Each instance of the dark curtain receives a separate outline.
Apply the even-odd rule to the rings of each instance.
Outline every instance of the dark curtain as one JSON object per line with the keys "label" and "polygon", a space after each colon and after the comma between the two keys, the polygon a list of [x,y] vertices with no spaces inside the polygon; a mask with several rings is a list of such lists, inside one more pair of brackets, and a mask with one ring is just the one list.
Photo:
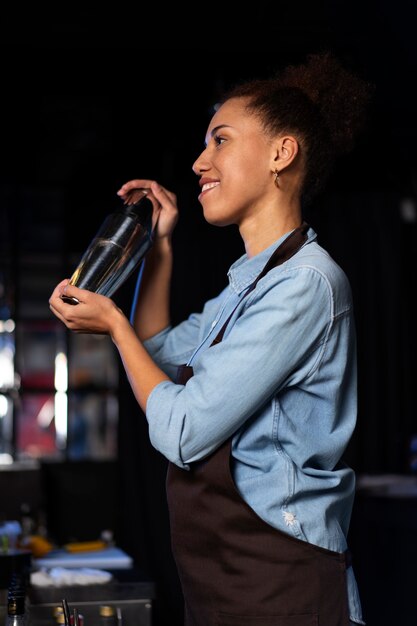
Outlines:
{"label": "dark curtain", "polygon": [[[359,411],[357,429],[346,453],[346,460],[359,473],[409,472],[408,449],[410,437],[417,429],[413,404],[413,372],[416,349],[416,334],[412,304],[415,293],[416,224],[413,220],[413,204],[408,212],[403,195],[391,190],[386,192],[368,190],[350,194],[330,193],[320,199],[305,213],[305,217],[318,233],[319,241],[345,270],[351,282],[355,305],[358,341],[359,387]],[[141,563],[157,584],[157,597],[155,612],[155,626],[182,625],[182,602],[180,589],[170,548],[168,515],[165,497],[166,460],[149,444],[146,420],[140,411],[122,371],[121,376],[120,434],[120,458],[122,477],[122,534],[119,543]],[[227,267],[244,251],[236,230],[212,228],[204,224],[199,211],[187,215],[184,226],[179,223],[175,241],[176,259],[173,278],[172,313],[174,323],[182,319],[225,285]],[[131,285],[125,293],[127,302]]]}

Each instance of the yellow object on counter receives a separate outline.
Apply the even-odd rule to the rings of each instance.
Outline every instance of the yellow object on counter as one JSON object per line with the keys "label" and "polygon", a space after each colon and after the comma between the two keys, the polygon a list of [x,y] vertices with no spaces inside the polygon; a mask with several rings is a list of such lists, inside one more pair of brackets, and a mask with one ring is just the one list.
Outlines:
{"label": "yellow object on counter", "polygon": [[99,540],[94,541],[72,542],[64,545],[64,547],[67,551],[72,553],[90,551],[102,550],[106,548],[107,544],[103,541]]}
{"label": "yellow object on counter", "polygon": [[35,558],[39,558],[46,555],[54,548],[53,544],[46,539],[40,535],[31,535],[25,539],[24,545],[26,549],[30,550]]}

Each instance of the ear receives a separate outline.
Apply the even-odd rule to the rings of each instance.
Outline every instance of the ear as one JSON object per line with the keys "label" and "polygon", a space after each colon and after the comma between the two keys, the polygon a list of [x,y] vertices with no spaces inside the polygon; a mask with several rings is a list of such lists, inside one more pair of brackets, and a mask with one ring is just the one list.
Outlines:
{"label": "ear", "polygon": [[274,144],[273,154],[272,171],[278,170],[280,172],[288,167],[296,158],[299,150],[298,140],[292,136],[286,135],[278,138]]}

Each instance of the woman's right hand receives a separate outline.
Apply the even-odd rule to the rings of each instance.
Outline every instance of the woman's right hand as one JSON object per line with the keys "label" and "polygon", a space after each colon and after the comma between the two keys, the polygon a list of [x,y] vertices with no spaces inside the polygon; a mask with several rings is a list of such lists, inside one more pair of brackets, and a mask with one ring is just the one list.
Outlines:
{"label": "woman's right hand", "polygon": [[135,190],[141,188],[145,188],[150,190],[147,195],[151,201],[157,218],[155,233],[155,238],[163,238],[171,236],[178,219],[178,211],[176,194],[166,189],[155,181],[146,179],[134,179],[127,182],[118,190],[117,194],[127,203],[135,201]]}

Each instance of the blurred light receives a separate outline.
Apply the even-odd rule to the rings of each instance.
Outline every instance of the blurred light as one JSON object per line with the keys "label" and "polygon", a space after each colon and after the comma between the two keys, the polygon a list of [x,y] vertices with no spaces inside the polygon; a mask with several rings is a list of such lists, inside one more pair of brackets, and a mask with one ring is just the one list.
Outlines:
{"label": "blurred light", "polygon": [[67,357],[63,352],[59,352],[56,356],[55,361],[55,381],[54,379],[55,389],[59,392],[66,392],[68,388],[68,370]]}
{"label": "blurred light", "polygon": [[57,447],[65,450],[67,442],[68,420],[68,399],[67,395],[68,383],[68,367],[67,358],[64,352],[57,352],[55,360],[55,371],[54,382],[56,391],[54,405],[56,440]]}
{"label": "blurred light", "polygon": [[13,458],[10,454],[6,453],[0,453],[0,465],[9,465],[13,464]]}
{"label": "blurred light", "polygon": [[5,417],[7,415],[8,411],[8,402],[7,398],[3,395],[0,395],[0,419]]}
{"label": "blurred light", "polygon": [[0,388],[9,388],[13,387],[14,381],[14,349],[10,346],[4,346],[0,351]]}
{"label": "blurred light", "polygon": [[55,395],[54,409],[55,419],[56,443],[58,448],[65,449],[67,441],[68,415],[68,401],[67,394],[64,392],[57,391]]}
{"label": "blurred light", "polygon": [[413,198],[408,197],[401,199],[400,208],[400,213],[403,221],[407,223],[415,223],[417,219],[417,212],[416,203]]}
{"label": "blurred light", "polygon": [[39,411],[37,419],[38,423],[41,428],[47,428],[51,423],[54,417],[54,404],[52,400],[48,399],[43,405]]}
{"label": "blurred light", "polygon": [[15,324],[14,320],[10,319],[6,319],[8,320],[0,320],[0,332],[5,332],[10,333],[14,332],[15,328]]}

